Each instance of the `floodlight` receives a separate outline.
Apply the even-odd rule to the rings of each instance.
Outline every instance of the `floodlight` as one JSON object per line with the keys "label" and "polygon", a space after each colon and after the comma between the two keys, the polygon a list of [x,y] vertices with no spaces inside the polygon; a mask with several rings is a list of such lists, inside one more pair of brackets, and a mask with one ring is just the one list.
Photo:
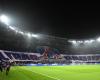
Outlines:
{"label": "floodlight", "polygon": [[38,37],[38,35],[34,34],[32,34],[32,37]]}
{"label": "floodlight", "polygon": [[7,25],[9,29],[10,29],[16,32],[16,33],[20,33],[19,34],[28,36],[28,38],[35,37],[35,38],[40,37],[38,35],[29,33],[30,32],[27,33],[20,30],[15,27],[14,27],[10,25],[9,24],[9,20],[7,16],[3,15],[1,15],[0,18],[0,22],[1,22]]}
{"label": "floodlight", "polygon": [[30,39],[32,35],[29,33],[27,33],[27,35]]}
{"label": "floodlight", "polygon": [[74,40],[70,42],[74,43],[72,44],[74,44],[78,43]]}
{"label": "floodlight", "polygon": [[7,25],[9,24],[9,20],[7,16],[3,15],[0,16],[0,21]]}
{"label": "floodlight", "polygon": [[74,40],[70,40],[67,42],[73,43],[71,44],[75,44],[78,43]]}
{"label": "floodlight", "polygon": [[16,29],[14,27],[10,26],[9,27],[10,29],[16,31]]}
{"label": "floodlight", "polygon": [[83,41],[76,41],[79,43],[83,43]]}
{"label": "floodlight", "polygon": [[86,40],[83,42],[88,43],[89,43],[89,40]]}
{"label": "floodlight", "polygon": [[100,37],[96,39],[98,40],[96,41],[100,42]]}
{"label": "floodlight", "polygon": [[96,40],[90,40],[90,43],[94,42]]}
{"label": "floodlight", "polygon": [[91,40],[93,39],[89,40],[85,40],[84,43],[92,43],[96,40]]}
{"label": "floodlight", "polygon": [[17,32],[21,34],[24,35],[24,32],[20,31]]}

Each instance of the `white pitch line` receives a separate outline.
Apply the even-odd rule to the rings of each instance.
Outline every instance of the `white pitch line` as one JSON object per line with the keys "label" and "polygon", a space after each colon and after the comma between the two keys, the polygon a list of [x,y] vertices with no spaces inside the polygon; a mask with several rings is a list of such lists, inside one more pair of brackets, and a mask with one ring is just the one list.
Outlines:
{"label": "white pitch line", "polygon": [[34,73],[36,73],[47,77],[57,80],[61,80],[56,78],[55,78],[42,73],[35,72],[28,69],[25,69],[30,71]]}

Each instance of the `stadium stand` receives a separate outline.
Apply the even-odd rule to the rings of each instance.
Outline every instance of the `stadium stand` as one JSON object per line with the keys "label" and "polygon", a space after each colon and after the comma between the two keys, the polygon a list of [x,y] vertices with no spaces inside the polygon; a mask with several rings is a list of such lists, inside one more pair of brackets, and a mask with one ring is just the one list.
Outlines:
{"label": "stadium stand", "polygon": [[7,59],[15,61],[27,61],[38,60],[38,57],[41,55],[38,53],[30,53],[18,52],[6,51],[0,50],[0,59],[4,59],[3,60]]}
{"label": "stadium stand", "polygon": [[96,55],[90,54],[86,54],[88,55],[64,55],[64,58],[72,63],[100,63],[100,54],[94,54]]}
{"label": "stadium stand", "polygon": [[[60,54],[62,55],[55,54],[51,56],[53,57],[48,57],[48,55],[49,54],[45,53],[45,50],[43,54],[37,53],[32,53],[18,52],[6,51],[0,50],[0,59],[7,60],[7,59],[15,62],[19,64],[20,63],[21,64],[25,63],[23,64],[34,63],[49,64],[57,63],[60,64],[69,64],[78,63],[76,64],[80,63],[78,64],[82,63],[80,64],[87,63],[100,63],[100,54],[94,54],[96,55],[91,54],[83,55],[70,55]],[[47,54],[47,58],[45,58],[45,55]]]}

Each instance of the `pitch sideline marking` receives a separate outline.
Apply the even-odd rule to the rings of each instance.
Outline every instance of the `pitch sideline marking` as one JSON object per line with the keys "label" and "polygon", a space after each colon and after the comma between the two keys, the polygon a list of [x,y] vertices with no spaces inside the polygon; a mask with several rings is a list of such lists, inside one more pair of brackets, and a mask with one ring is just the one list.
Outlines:
{"label": "pitch sideline marking", "polygon": [[[47,75],[42,73],[35,72],[28,69],[25,70],[29,70],[30,71],[38,74],[40,74],[44,76],[46,76],[50,78],[55,79],[55,80],[61,80]],[[25,69],[25,68],[24,68]]]}

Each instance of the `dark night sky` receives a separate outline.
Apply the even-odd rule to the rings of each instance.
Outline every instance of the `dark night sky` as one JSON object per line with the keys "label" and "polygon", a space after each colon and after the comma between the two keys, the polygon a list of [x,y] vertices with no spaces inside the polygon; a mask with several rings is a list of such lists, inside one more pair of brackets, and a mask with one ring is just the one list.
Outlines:
{"label": "dark night sky", "polygon": [[47,34],[61,37],[65,37],[69,39],[82,39],[87,38],[85,39],[92,38],[96,37],[100,35],[100,15],[99,10],[100,10],[98,5],[90,4],[92,5],[86,4],[70,4],[63,2],[48,2],[48,3],[41,1],[43,2],[38,2],[38,3],[33,1],[29,1],[21,0],[20,1],[16,0],[2,0],[4,1],[0,1],[0,14],[4,13],[10,16],[12,20],[11,24],[14,25],[19,26],[23,26],[19,28],[30,32],[37,33]]}

